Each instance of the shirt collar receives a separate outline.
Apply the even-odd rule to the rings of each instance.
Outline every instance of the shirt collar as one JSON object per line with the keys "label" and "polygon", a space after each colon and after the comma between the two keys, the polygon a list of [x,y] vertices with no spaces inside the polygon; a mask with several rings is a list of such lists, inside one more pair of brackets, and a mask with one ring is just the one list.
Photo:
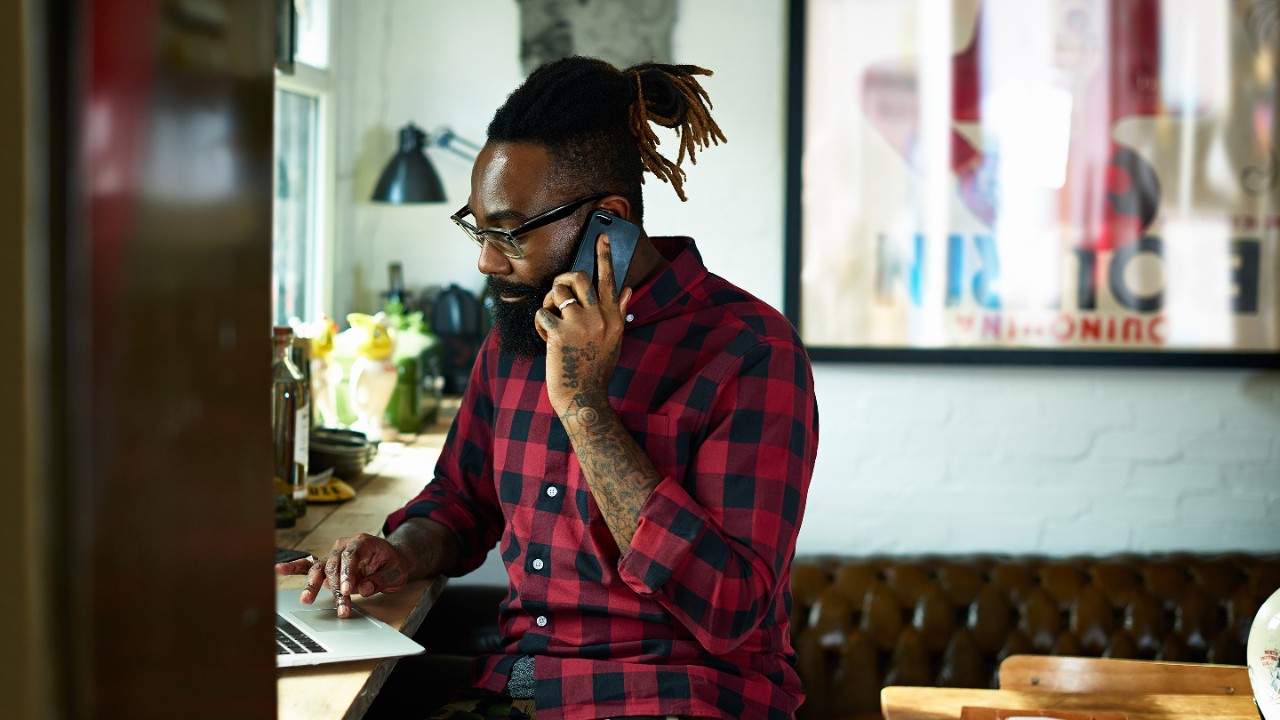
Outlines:
{"label": "shirt collar", "polygon": [[697,292],[708,272],[692,238],[684,237],[670,237],[659,236],[648,238],[657,250],[670,264],[655,278],[635,289],[627,311],[632,317],[628,325],[633,327],[660,319],[673,314],[690,303],[693,293]]}

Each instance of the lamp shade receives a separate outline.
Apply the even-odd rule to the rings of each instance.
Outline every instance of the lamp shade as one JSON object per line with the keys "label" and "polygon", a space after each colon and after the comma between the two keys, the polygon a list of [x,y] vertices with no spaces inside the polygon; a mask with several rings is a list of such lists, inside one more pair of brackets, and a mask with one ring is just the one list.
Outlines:
{"label": "lamp shade", "polygon": [[371,200],[395,204],[443,202],[447,199],[439,176],[424,152],[426,134],[411,123],[400,130],[399,150],[382,171]]}

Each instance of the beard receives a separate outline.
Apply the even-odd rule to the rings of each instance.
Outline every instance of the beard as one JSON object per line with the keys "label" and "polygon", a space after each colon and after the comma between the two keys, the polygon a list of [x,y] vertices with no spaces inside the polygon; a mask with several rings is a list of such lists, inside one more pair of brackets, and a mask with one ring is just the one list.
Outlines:
{"label": "beard", "polygon": [[[547,281],[544,288],[507,282],[491,276],[487,279],[489,296],[495,299],[492,306],[495,327],[501,350],[522,357],[533,357],[545,352],[545,345],[535,328],[535,318],[545,296],[551,289],[551,282]],[[501,299],[502,295],[511,296],[519,295],[521,299],[515,302],[507,302]]]}
{"label": "beard", "polygon": [[[487,278],[488,295],[494,299],[493,306],[494,327],[497,333],[500,349],[517,356],[531,358],[545,353],[546,346],[536,329],[536,313],[542,306],[543,300],[551,290],[556,276],[571,269],[574,248],[570,245],[565,251],[549,260],[547,269],[538,285],[528,285],[506,281],[491,275]],[[521,298],[514,302],[502,301],[503,296]]]}

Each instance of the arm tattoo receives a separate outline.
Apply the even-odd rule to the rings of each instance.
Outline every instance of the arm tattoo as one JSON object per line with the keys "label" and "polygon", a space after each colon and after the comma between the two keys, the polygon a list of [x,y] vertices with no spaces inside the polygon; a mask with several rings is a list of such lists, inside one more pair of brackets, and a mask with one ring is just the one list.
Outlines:
{"label": "arm tattoo", "polygon": [[593,496],[621,552],[626,553],[637,528],[640,510],[660,480],[650,459],[622,424],[608,404],[608,397],[602,394],[579,393],[575,395],[568,410],[561,419]]}
{"label": "arm tattoo", "polygon": [[567,388],[574,389],[579,388],[582,361],[590,362],[595,358],[594,345],[586,348],[580,348],[576,346],[565,346],[562,350],[562,385]]}

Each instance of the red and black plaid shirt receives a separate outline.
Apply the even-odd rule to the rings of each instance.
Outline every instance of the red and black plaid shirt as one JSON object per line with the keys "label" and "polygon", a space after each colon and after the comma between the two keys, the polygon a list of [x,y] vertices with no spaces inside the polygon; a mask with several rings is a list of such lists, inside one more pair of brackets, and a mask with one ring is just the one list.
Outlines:
{"label": "red and black plaid shirt", "polygon": [[505,643],[475,667],[474,685],[503,693],[513,663],[522,655],[535,655],[535,701],[540,720],[638,715],[669,715],[744,718],[790,718],[804,697],[789,636],[790,566],[817,448],[817,411],[808,356],[790,324],[769,306],[707,271],[690,239],[653,238],[672,265],[636,293],[609,392],[614,409],[663,477],[643,508],[629,552],[622,556],[592,497],[565,432],[549,402],[545,385],[545,358],[519,359],[498,351],[492,334],[483,347],[431,482],[410,504],[388,517],[386,533],[412,517],[428,517],[453,529],[459,540],[463,558],[450,576],[475,570],[498,540],[511,582],[499,615]]}

